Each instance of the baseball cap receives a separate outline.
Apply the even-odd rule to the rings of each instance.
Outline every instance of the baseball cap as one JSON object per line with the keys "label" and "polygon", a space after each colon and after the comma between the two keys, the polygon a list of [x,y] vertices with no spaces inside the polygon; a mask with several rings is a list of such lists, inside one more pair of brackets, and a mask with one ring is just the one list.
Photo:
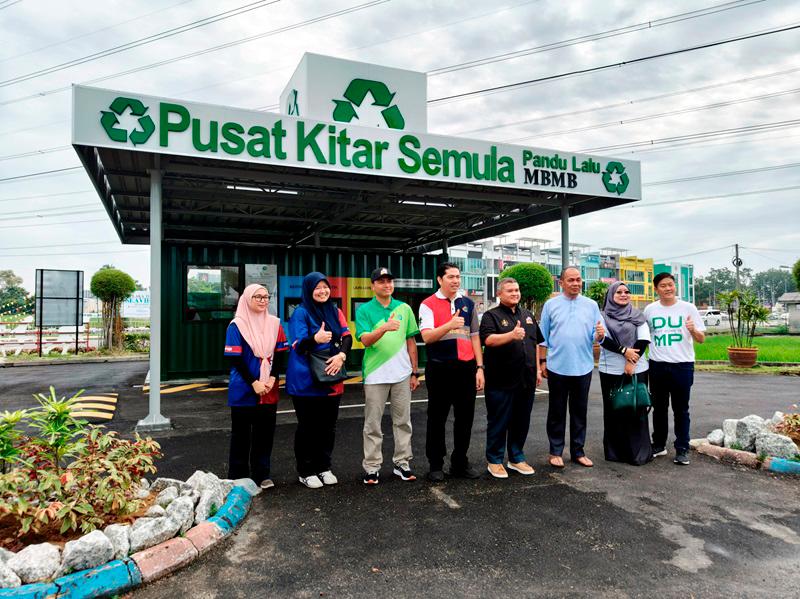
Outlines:
{"label": "baseball cap", "polygon": [[394,275],[390,272],[388,268],[384,267],[378,267],[372,271],[371,276],[371,282],[374,282],[383,277],[386,277],[390,279],[395,279]]}

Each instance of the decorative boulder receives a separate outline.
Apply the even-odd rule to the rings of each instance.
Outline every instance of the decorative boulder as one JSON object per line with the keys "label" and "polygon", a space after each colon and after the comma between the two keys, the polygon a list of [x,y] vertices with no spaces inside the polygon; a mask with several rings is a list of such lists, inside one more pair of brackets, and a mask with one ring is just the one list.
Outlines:
{"label": "decorative boulder", "polygon": [[145,515],[147,517],[155,518],[164,517],[166,514],[166,510],[159,505],[152,505],[147,511]]}
{"label": "decorative boulder", "polygon": [[800,451],[792,439],[787,436],[765,431],[757,435],[755,443],[755,448],[757,453],[775,457],[786,458],[791,458],[798,454]]}
{"label": "decorative boulder", "polygon": [[736,438],[735,442],[739,444],[744,451],[755,451],[755,441],[756,437],[760,432],[764,431],[766,427],[764,419],[756,415],[750,415],[741,419],[737,422],[735,434]]}
{"label": "decorative boulder", "polygon": [[2,561],[0,561],[0,589],[7,588],[15,588],[21,586],[22,583],[20,577],[8,566]]}
{"label": "decorative boulder", "polygon": [[130,540],[130,552],[135,553],[144,549],[154,546],[175,536],[180,528],[180,524],[168,517],[152,518],[143,517],[138,519],[131,527],[129,536]]}
{"label": "decorative boulder", "polygon": [[186,484],[201,493],[210,488],[219,486],[222,481],[214,474],[210,472],[205,472],[198,470],[187,479]]}
{"label": "decorative boulder", "polygon": [[221,485],[217,484],[216,486],[208,488],[202,492],[195,509],[195,523],[197,524],[208,519],[214,513],[224,504],[225,499]]}
{"label": "decorative boulder", "polygon": [[111,524],[104,529],[104,533],[110,540],[114,549],[113,559],[122,559],[128,556],[130,548],[130,538],[129,540],[130,525],[124,524]]}
{"label": "decorative boulder", "polygon": [[196,504],[200,497],[200,492],[192,488],[193,489],[181,491],[180,496],[185,497],[189,497],[192,501],[193,505],[197,505]]}
{"label": "decorative boulder", "polygon": [[181,496],[172,501],[166,510],[166,516],[180,524],[179,534],[183,534],[191,528],[194,522],[195,514],[194,510],[195,506],[193,499],[189,496]]}
{"label": "decorative boulder", "polygon": [[149,490],[151,485],[150,486],[150,482],[145,478],[142,478],[139,485],[141,489]]}
{"label": "decorative boulder", "polygon": [[722,446],[724,441],[724,433],[722,429],[714,429],[707,437],[708,442],[712,445],[718,446]]}
{"label": "decorative boulder", "polygon": [[167,487],[175,487],[179,491],[189,488],[191,486],[182,481],[175,479],[158,477],[151,485],[149,490],[152,492],[159,493]]}
{"label": "decorative boulder", "polygon": [[736,440],[736,429],[738,421],[737,419],[725,419],[723,422],[724,441],[724,446],[729,448],[733,445]]}
{"label": "decorative boulder", "polygon": [[175,487],[168,487],[159,492],[156,498],[156,503],[163,508],[166,508],[179,494],[179,490]]}
{"label": "decorative boulder", "polygon": [[4,548],[0,547],[0,563],[3,563],[15,555],[14,553]]}
{"label": "decorative boulder", "polygon": [[22,583],[26,584],[50,579],[58,570],[61,563],[60,551],[57,546],[47,543],[28,545],[5,563],[20,579]]}
{"label": "decorative boulder", "polygon": [[230,479],[224,479],[220,481],[220,483],[222,489],[223,497],[227,497],[235,485],[234,481]]}
{"label": "decorative boulder", "polygon": [[111,561],[114,555],[114,547],[110,539],[102,531],[95,530],[76,540],[67,542],[64,548],[62,558],[62,570],[77,571],[95,567]]}

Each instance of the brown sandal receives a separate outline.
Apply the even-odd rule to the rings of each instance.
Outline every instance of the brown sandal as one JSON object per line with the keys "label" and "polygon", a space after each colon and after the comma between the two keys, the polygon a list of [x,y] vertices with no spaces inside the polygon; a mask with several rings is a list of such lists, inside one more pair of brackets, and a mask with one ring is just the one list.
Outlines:
{"label": "brown sandal", "polygon": [[555,468],[559,468],[560,469],[565,467],[562,456],[550,455],[548,460],[550,465]]}
{"label": "brown sandal", "polygon": [[580,456],[574,459],[573,461],[578,464],[585,467],[592,467],[593,463],[588,457],[584,455],[585,456]]}

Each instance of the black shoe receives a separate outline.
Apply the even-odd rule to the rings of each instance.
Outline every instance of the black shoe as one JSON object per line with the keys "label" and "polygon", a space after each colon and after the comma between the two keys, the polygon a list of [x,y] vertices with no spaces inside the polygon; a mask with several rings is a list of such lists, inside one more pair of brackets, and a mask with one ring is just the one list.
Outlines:
{"label": "black shoe", "polygon": [[678,465],[689,465],[690,463],[688,452],[684,451],[677,452],[673,462]]}
{"label": "black shoe", "polygon": [[652,449],[652,456],[654,457],[658,457],[667,455],[667,451],[665,447],[663,446],[653,446]]}
{"label": "black shoe", "polygon": [[364,484],[369,485],[375,485],[379,484],[379,473],[377,472],[372,473],[368,472],[365,472],[362,479]]}
{"label": "black shoe", "polygon": [[415,481],[417,477],[415,475],[408,467],[404,467],[396,464],[394,464],[393,474],[397,476],[404,481]]}
{"label": "black shoe", "polygon": [[444,472],[440,469],[438,470],[432,470],[428,473],[427,477],[430,482],[436,482],[434,483],[443,482],[445,479]]}
{"label": "black shoe", "polygon": [[480,477],[480,473],[469,465],[461,468],[451,468],[450,472],[451,476],[469,479],[476,479]]}

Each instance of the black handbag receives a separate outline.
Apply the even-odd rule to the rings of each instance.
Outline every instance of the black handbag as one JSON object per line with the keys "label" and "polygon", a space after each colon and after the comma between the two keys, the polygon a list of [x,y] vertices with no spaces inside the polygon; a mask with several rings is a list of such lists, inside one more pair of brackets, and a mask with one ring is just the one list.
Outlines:
{"label": "black handbag", "polygon": [[650,394],[645,384],[638,382],[635,373],[627,383],[621,382],[620,386],[612,389],[610,395],[611,405],[613,410],[637,412],[642,409],[646,410],[652,406]]}
{"label": "black handbag", "polygon": [[349,377],[344,364],[337,374],[331,376],[325,372],[327,360],[332,356],[328,351],[312,351],[307,355],[308,362],[312,377],[316,383],[323,385],[331,385],[340,382]]}

